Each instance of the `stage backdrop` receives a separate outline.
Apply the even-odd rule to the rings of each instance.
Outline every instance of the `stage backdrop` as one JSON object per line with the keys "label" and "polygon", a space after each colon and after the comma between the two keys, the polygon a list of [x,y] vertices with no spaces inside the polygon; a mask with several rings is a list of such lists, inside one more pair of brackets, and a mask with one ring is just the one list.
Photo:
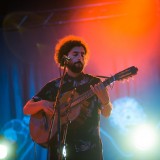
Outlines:
{"label": "stage backdrop", "polygon": [[[23,107],[28,100],[33,96],[49,81],[59,76],[59,71],[53,59],[54,47],[58,40],[64,36],[71,35],[81,36],[88,43],[90,50],[90,59],[84,71],[86,73],[95,75],[111,76],[118,72],[131,66],[138,67],[138,74],[124,82],[116,82],[108,87],[111,99],[114,105],[113,113],[109,119],[101,118],[101,134],[103,145],[103,151],[104,159],[114,160],[135,159],[141,159],[138,155],[144,158],[144,154],[136,152],[130,145],[129,133],[133,127],[142,122],[148,123],[153,125],[157,132],[160,132],[160,96],[159,92],[160,88],[160,67],[159,63],[160,55],[160,46],[159,17],[155,13],[150,17],[144,19],[138,16],[133,17],[134,13],[131,17],[124,16],[90,20],[82,20],[75,22],[74,21],[45,26],[38,25],[33,27],[22,27],[18,29],[6,30],[4,23],[4,28],[0,30],[0,107],[0,125],[1,135],[9,138],[17,146],[16,151],[17,160],[33,160],[35,155],[34,144],[30,138],[28,125],[30,117],[23,114]],[[37,156],[39,160],[45,159],[46,153],[46,149],[37,146]],[[144,159],[153,160],[158,160],[159,156],[155,149],[149,156],[147,155]]]}

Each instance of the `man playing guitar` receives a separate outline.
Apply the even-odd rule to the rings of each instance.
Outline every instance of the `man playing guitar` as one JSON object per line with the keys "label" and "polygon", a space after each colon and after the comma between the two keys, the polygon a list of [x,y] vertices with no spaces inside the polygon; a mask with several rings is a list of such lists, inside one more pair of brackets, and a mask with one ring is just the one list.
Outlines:
{"label": "man playing guitar", "polygon": [[[100,79],[88,74],[85,74],[83,70],[88,60],[88,49],[87,45],[80,37],[74,36],[67,36],[60,40],[57,44],[55,48],[55,52],[54,56],[56,63],[60,65],[63,68],[65,65],[65,58],[69,59],[66,65],[66,72],[64,76],[63,82],[60,94],[60,99],[58,105],[63,106],[61,110],[62,114],[61,115],[61,132],[63,137],[65,129],[66,123],[68,125],[65,142],[66,146],[67,155],[65,159],[70,160],[85,160],[89,159],[94,160],[103,160],[102,151],[102,144],[99,131],[100,119],[100,113],[105,117],[109,117],[112,107],[107,89],[104,85],[100,80]],[[56,116],[57,109],[53,107],[56,100],[56,96],[58,91],[61,77],[47,83],[33,98],[26,103],[23,110],[25,114],[33,116],[38,113],[42,112],[46,115],[52,117],[54,114],[55,118]],[[50,160],[58,160],[58,154],[57,149],[58,145],[57,138],[57,128],[55,127],[57,122],[56,117],[53,127],[54,133],[49,142],[50,152],[49,156]],[[71,95],[76,102],[77,102],[71,111],[67,109],[68,113],[66,113],[66,109],[68,105],[60,105],[68,103],[71,99]],[[78,95],[79,97],[88,90],[95,94],[94,95],[79,102]],[[87,96],[88,92],[85,96]]]}

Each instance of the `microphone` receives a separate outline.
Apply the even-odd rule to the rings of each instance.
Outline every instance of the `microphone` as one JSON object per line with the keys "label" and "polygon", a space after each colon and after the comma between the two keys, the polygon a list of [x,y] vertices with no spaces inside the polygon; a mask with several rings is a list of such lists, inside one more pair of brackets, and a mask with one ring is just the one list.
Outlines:
{"label": "microphone", "polygon": [[60,65],[63,66],[66,64],[69,64],[71,60],[71,58],[65,55],[64,54],[61,60]]}
{"label": "microphone", "polygon": [[71,58],[65,55],[63,55],[63,60],[68,62],[72,59]]}

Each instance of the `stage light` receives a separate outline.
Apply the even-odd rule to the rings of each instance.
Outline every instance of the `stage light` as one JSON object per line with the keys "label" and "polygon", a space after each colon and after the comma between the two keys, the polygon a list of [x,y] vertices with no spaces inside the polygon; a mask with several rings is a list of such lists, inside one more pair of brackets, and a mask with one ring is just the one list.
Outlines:
{"label": "stage light", "polygon": [[144,123],[146,119],[146,115],[143,109],[143,108],[135,98],[129,97],[124,97],[122,98],[116,99],[113,103],[113,110],[111,115],[109,119],[109,121],[112,127],[116,128],[118,132],[123,133],[121,134],[126,134],[131,131],[132,126],[139,125],[137,124]]}
{"label": "stage light", "polygon": [[3,159],[5,159],[7,157],[8,153],[8,146],[4,144],[0,144],[0,160]]}
{"label": "stage light", "polygon": [[0,160],[16,160],[16,143],[14,143],[14,142],[7,139],[2,135],[0,135]]}
{"label": "stage light", "polygon": [[139,150],[144,151],[148,151],[154,148],[156,144],[157,138],[156,130],[154,130],[154,128],[149,125],[142,125],[138,127],[133,131],[132,139],[133,143],[133,145]]}

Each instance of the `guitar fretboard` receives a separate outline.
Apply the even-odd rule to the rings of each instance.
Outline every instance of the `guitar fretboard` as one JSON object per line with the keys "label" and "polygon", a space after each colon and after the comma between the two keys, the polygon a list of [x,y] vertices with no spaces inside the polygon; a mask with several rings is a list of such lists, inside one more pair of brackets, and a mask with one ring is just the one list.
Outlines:
{"label": "guitar fretboard", "polygon": [[[75,106],[81,102],[90,98],[94,95],[95,95],[93,91],[91,89],[87,91],[79,96],[75,99],[74,100],[71,105],[71,107]],[[102,82],[103,83],[105,87],[109,85],[113,82],[117,80],[116,79],[115,76],[113,76],[109,78]]]}

